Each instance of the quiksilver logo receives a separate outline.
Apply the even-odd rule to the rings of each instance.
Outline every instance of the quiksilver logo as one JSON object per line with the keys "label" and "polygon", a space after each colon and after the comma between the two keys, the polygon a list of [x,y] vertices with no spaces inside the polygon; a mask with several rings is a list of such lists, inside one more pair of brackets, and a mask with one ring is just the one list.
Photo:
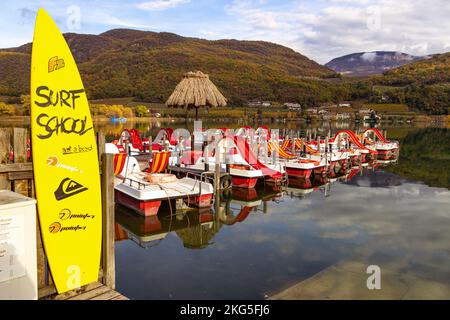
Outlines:
{"label": "quiksilver logo", "polygon": [[67,198],[88,190],[89,189],[85,187],[79,183],[69,178],[64,178],[61,182],[57,190],[54,192],[56,200],[60,201]]}

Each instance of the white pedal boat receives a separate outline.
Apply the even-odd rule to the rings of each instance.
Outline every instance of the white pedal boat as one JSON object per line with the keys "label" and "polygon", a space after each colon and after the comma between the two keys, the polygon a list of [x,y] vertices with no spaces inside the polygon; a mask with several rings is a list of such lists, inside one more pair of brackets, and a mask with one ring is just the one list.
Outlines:
{"label": "white pedal boat", "polygon": [[186,177],[178,180],[175,175],[162,173],[152,173],[142,172],[137,161],[134,157],[127,157],[127,163],[123,169],[115,178],[115,196],[116,202],[124,206],[132,209],[145,216],[151,216],[157,214],[162,201],[169,201],[177,199],[184,199],[186,204],[201,208],[210,207],[214,191],[212,184],[195,179]]}

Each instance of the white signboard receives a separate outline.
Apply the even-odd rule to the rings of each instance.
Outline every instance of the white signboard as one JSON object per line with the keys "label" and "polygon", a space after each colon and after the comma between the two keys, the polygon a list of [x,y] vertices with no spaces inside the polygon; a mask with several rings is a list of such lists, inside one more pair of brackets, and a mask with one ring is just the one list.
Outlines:
{"label": "white signboard", "polygon": [[18,215],[10,216],[0,216],[0,282],[1,282],[25,276],[26,272],[24,255],[25,249],[24,245],[25,241],[24,222],[24,217],[23,213]]}

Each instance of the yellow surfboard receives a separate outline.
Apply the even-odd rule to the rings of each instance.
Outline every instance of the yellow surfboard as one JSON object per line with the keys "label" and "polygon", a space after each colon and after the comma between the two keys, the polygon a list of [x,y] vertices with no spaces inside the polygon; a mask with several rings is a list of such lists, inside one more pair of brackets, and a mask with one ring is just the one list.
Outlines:
{"label": "yellow surfboard", "polygon": [[33,166],[39,217],[45,252],[48,258],[51,273],[58,292],[62,293],[98,280],[101,250],[102,217],[100,180],[96,141],[87,97],[75,61],[63,36],[52,19],[44,10],[40,9],[37,14],[32,53],[31,78],[31,133]]}

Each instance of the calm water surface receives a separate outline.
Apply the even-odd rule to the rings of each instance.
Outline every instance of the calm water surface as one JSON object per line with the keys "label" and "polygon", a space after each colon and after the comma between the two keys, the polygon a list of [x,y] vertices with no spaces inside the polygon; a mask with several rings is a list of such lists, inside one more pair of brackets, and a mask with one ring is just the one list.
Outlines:
{"label": "calm water surface", "polygon": [[[324,184],[324,181],[314,181],[315,187],[311,188],[297,181],[291,181],[290,186],[281,190],[261,187],[250,191],[238,190],[222,195],[219,208],[203,211],[170,212],[168,208],[153,218],[144,218],[122,208],[116,209],[116,255],[117,289],[131,299],[262,299],[310,277],[341,261],[355,261],[366,265],[375,264],[386,270],[439,285],[439,297],[450,298],[450,263],[450,193],[449,189],[450,129],[391,128],[388,134],[402,142],[399,162],[385,166],[365,168],[346,177]],[[423,298],[432,297],[433,293],[423,292]]]}

